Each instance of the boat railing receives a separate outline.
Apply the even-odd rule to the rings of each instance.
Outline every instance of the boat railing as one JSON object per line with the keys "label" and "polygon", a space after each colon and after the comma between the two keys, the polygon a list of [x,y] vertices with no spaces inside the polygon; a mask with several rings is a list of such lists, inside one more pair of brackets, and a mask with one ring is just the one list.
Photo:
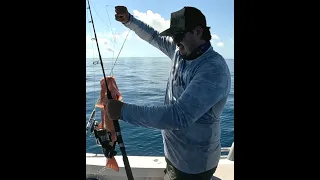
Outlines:
{"label": "boat railing", "polygon": [[223,159],[227,159],[231,161],[234,161],[234,144],[233,142],[231,147],[223,147],[221,148],[221,152],[222,154],[229,153],[226,155],[221,155],[222,160]]}
{"label": "boat railing", "polygon": [[[221,155],[221,159],[227,159],[231,161],[234,161],[234,141],[231,146],[232,147],[222,147],[221,150],[221,154],[228,154],[226,155]],[[90,156],[94,156],[103,157],[105,156],[102,154],[90,154],[89,152]],[[88,157],[88,152],[87,155]]]}

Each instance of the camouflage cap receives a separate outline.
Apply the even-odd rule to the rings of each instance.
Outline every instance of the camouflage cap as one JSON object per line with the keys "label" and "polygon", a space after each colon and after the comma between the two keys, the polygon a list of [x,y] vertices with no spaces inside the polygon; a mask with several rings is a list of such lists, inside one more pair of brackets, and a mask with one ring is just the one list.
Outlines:
{"label": "camouflage cap", "polygon": [[206,27],[206,19],[205,17],[199,9],[192,7],[185,6],[185,7],[178,11],[171,13],[170,28],[160,33],[161,36],[173,36],[175,33],[187,30],[194,28],[198,26]]}

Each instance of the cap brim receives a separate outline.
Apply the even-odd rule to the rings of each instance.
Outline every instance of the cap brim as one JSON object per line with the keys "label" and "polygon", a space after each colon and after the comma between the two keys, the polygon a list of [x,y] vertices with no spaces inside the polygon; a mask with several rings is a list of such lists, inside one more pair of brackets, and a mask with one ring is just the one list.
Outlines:
{"label": "cap brim", "polygon": [[181,31],[180,29],[176,28],[170,28],[160,33],[160,36],[172,36],[178,32]]}

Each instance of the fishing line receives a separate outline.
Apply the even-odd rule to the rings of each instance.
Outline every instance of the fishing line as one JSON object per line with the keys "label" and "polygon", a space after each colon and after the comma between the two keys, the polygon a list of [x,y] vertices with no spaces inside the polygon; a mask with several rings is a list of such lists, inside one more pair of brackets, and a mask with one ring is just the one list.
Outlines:
{"label": "fishing line", "polygon": [[[121,47],[118,54],[112,67],[109,75],[112,76],[113,76],[113,70],[120,54],[127,39],[131,30],[129,30]],[[110,17],[108,12],[107,7],[110,5],[106,5],[105,8],[106,12],[108,16],[108,19],[109,21],[112,34],[114,35],[113,30],[111,23]],[[115,36],[114,37],[116,40]]]}
{"label": "fishing line", "polygon": [[110,29],[113,35],[114,35],[113,29],[111,23],[110,17],[108,11],[106,7],[108,7],[108,5],[105,6],[106,13],[107,13],[110,26]]}
{"label": "fishing line", "polygon": [[[108,17],[109,25],[108,25],[102,20],[98,14],[99,13],[95,10],[94,5],[91,5],[93,8],[96,14],[99,18],[101,22],[109,27],[112,35],[112,39],[111,42],[112,42],[114,46],[112,47],[114,48],[112,52],[113,56],[112,57],[112,62],[114,58],[115,45],[117,41],[116,42],[116,38],[117,40],[115,32],[114,33],[112,25],[111,23],[110,16],[107,9],[108,5],[105,6],[105,9]],[[125,43],[129,35],[130,31],[131,30],[129,30],[121,47],[116,59],[115,60],[110,71],[110,76],[113,76],[113,70],[119,57],[120,53],[121,53]],[[99,62],[98,60],[96,61],[93,60],[93,64],[95,65],[99,64]],[[100,98],[101,97],[99,97],[96,102],[97,103],[99,102]],[[92,31],[90,28],[90,32],[91,36],[92,37]],[[94,92],[96,92],[95,89],[95,85],[93,85],[94,87]],[[92,39],[90,40],[95,40],[95,38],[90,38]],[[95,75],[94,77],[94,83],[95,81]],[[95,108],[94,106],[94,112],[95,110],[96,106]],[[107,39],[109,38],[104,37]],[[93,51],[91,52],[94,54]],[[88,13],[87,16],[88,18]],[[97,40],[99,39],[98,37]],[[93,50],[93,48],[91,49]],[[93,47],[93,44],[92,45]],[[95,115],[96,117],[96,114]]]}
{"label": "fishing line", "polygon": [[[109,5],[106,5],[105,8],[107,14],[110,26],[110,30],[112,35],[112,40],[114,44],[113,43],[114,47],[113,46],[114,50],[116,49],[115,46],[116,42],[117,42],[115,33],[113,31],[113,27],[112,27],[110,18],[107,8],[106,7]],[[114,58],[114,52],[113,50],[113,54],[112,61]]]}
{"label": "fishing line", "polygon": [[[96,13],[96,14],[99,18],[101,22],[109,27],[111,32],[112,38],[111,37],[112,41],[110,42],[112,42],[114,46],[113,45],[112,56],[112,62],[114,58],[115,44],[116,44],[115,37],[115,33],[113,31],[113,27],[112,29],[110,18],[108,12],[107,13],[109,21],[109,24],[111,25],[107,25],[98,14],[98,13],[95,9],[93,5],[92,6],[93,8]],[[107,36],[106,39],[108,39]]]}
{"label": "fishing line", "polygon": [[[91,43],[91,51],[92,57],[91,55],[92,65],[90,62],[89,69],[93,68],[92,69],[92,72],[89,73],[92,74],[93,79],[93,83],[94,82],[92,86],[93,86],[93,97],[96,97],[99,92],[97,91],[96,90],[95,84],[96,80],[96,72],[94,68],[97,63],[95,63],[100,61],[95,61],[95,55],[94,50],[95,52],[96,48],[93,43]],[[89,118],[95,119],[95,118],[97,114],[95,113],[96,109],[95,103],[96,105],[99,102],[100,98],[100,96],[96,101],[93,106],[93,116]],[[93,40],[93,35],[92,30],[93,29],[89,28],[89,32],[90,32],[89,36],[89,40],[92,42]],[[89,19],[88,17],[89,13],[87,13],[87,14],[88,21]],[[92,135],[94,134],[90,134],[90,137],[94,136]],[[89,148],[92,149],[97,146],[93,146],[95,147]],[[87,37],[86,40],[88,40]],[[90,122],[90,119],[89,120]]]}
{"label": "fishing line", "polygon": [[113,70],[117,61],[120,54],[126,41],[128,36],[130,32],[130,30],[129,30],[123,43],[120,50],[114,63],[112,68],[111,69],[110,76],[114,75],[113,74]]}
{"label": "fishing line", "polygon": [[[100,100],[100,96],[98,91],[96,91],[96,84],[95,86],[96,78],[96,72],[94,68],[96,64],[97,65],[100,64],[99,60],[96,60],[95,62],[95,55],[94,51],[97,50],[97,49],[92,42],[91,46],[93,47],[91,48],[92,54],[92,63],[93,65],[89,67],[92,67],[92,73],[91,71],[93,78],[93,97],[98,97],[95,103],[93,108],[93,112],[97,111],[96,110],[96,108],[95,104],[97,104]],[[111,39],[115,39],[115,33],[114,33],[112,28],[110,19],[108,13],[109,23],[111,25],[107,25],[102,19],[99,15],[94,6],[95,5],[91,5],[92,8],[93,6],[93,9],[97,17],[99,17],[100,21],[109,28],[110,28],[112,35],[113,38]],[[92,29],[90,28],[89,27],[90,35],[90,40],[93,41],[96,39],[91,37],[93,37]],[[91,19],[88,18],[89,14],[90,13],[87,13],[86,18],[90,23]],[[96,113],[94,113],[93,117],[90,117],[94,119],[95,119],[98,114]],[[116,41],[112,40],[113,45],[115,50],[115,42]],[[113,56],[112,57],[112,61],[114,58],[114,49],[112,52]],[[106,36],[105,38],[107,39]],[[89,11],[88,9],[87,11]],[[98,37],[97,39],[99,39]]]}
{"label": "fishing line", "polygon": [[[94,129],[97,139],[103,148],[104,154],[107,158],[110,158],[114,156],[114,149],[116,142],[117,142],[123,157],[123,160],[125,168],[126,173],[129,180],[134,180],[133,176],[129,162],[125,149],[125,145],[124,145],[121,133],[120,125],[118,120],[114,120],[113,122],[115,131],[116,132],[117,140],[111,149],[109,149],[110,147],[110,142],[112,142],[111,137],[108,137],[108,133],[111,133],[106,131],[106,129]],[[107,92],[107,98],[109,99],[113,99],[111,95],[111,93],[108,87],[108,83],[106,78],[99,46],[94,24],[90,6],[90,4],[89,0],[87,0],[88,4],[88,8],[90,13],[91,21],[95,37],[98,52],[100,63],[102,70],[105,83]]]}
{"label": "fishing line", "polygon": [[[99,14],[96,10],[94,6],[95,5],[91,5],[91,6],[93,9],[96,15],[101,22],[105,25],[106,25],[107,28],[110,28],[111,32],[111,34],[112,38],[110,39],[114,39],[115,35],[112,30],[111,23],[111,21],[109,26],[104,20],[103,22],[103,20],[99,15]],[[113,49],[111,49],[109,48],[109,44],[108,42],[106,43],[102,43],[107,46],[106,47],[106,48],[108,52],[108,49],[112,51],[112,62],[114,58],[114,54],[116,41],[112,40],[110,42],[113,43]],[[98,38],[97,39],[105,38],[109,41],[109,38],[106,36],[101,36]],[[100,63],[99,61],[94,61],[94,65],[96,65]]]}
{"label": "fishing line", "polygon": [[95,12],[98,18],[99,18],[101,22],[111,28],[111,26],[107,25],[107,23],[103,21],[103,20],[99,15],[97,11],[95,9],[94,5],[91,4],[91,7],[93,7],[93,9]]}
{"label": "fishing line", "polygon": [[[112,41],[114,46],[113,48],[114,48],[112,52],[113,56],[112,55],[112,60],[114,59],[115,43],[116,45],[117,40],[115,32],[114,33],[113,28],[111,22],[110,15],[109,15],[107,7],[109,7],[109,5],[106,5],[105,8],[106,12],[108,17],[109,25],[106,24],[98,14],[93,5],[91,5],[93,8],[95,12],[99,18],[101,22],[109,27],[112,35],[112,39],[111,43]],[[120,53],[121,53],[125,43],[128,37],[131,30],[129,30],[124,40],[117,56],[110,71],[110,76],[113,76],[113,70],[119,57]],[[99,64],[96,60],[95,64]]]}
{"label": "fishing line", "polygon": [[[125,38],[123,43],[117,56],[113,65],[111,69],[111,71],[109,75],[112,76],[113,76],[113,71],[118,59],[121,52],[124,46],[124,44],[126,41],[129,35],[131,30],[129,28],[129,30]],[[105,7],[107,15],[108,15],[109,22],[110,24],[110,26],[113,30],[111,23],[110,18],[107,8],[108,7],[112,5],[106,5]],[[148,83],[153,80],[148,80],[146,84],[149,84],[144,88],[148,88],[147,89],[151,86],[152,86],[152,83]],[[143,75],[147,76],[148,73],[146,72],[144,72]],[[114,5],[113,7],[115,7]]]}

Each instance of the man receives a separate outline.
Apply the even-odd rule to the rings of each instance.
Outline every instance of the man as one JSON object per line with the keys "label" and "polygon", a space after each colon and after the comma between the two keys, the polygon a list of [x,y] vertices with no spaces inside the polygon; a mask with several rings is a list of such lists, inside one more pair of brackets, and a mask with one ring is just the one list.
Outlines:
{"label": "man", "polygon": [[121,119],[134,125],[162,129],[165,156],[167,163],[165,179],[202,180],[210,180],[215,171],[221,155],[220,134],[220,118],[230,90],[231,80],[228,67],[224,59],[221,55],[214,51],[210,43],[211,36],[209,29],[206,24],[205,16],[198,9],[191,7],[185,7],[178,11],[171,14],[171,19],[170,28],[160,33],[151,27],[129,14],[127,8],[123,6],[118,6],[114,8],[116,12],[115,19],[120,22],[133,31],[141,38],[160,50],[172,60],[172,68],[167,85],[164,105],[160,106],[147,107],[124,103],[114,100],[107,100],[106,104],[108,107],[108,115],[110,119]]}

